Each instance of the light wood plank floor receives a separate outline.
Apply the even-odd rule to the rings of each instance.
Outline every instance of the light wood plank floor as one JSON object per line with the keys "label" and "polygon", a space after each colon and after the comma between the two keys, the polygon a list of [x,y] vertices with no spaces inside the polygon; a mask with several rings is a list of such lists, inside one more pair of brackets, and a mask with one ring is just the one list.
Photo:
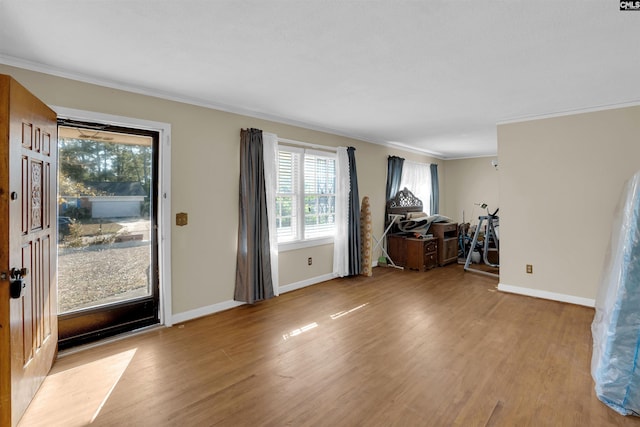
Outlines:
{"label": "light wood plank floor", "polygon": [[376,268],[372,278],[339,279],[302,289],[253,306],[244,306],[169,328],[163,328],[60,358],[22,421],[21,426],[333,426],[640,426],[640,419],[620,416],[596,399],[590,374],[592,309],[496,292],[497,279],[463,271],[461,266],[453,265],[424,273]]}

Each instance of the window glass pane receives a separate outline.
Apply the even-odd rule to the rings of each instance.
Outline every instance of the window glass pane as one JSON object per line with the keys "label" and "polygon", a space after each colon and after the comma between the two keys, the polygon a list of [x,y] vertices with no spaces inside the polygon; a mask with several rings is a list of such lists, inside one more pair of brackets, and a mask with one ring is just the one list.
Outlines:
{"label": "window glass pane", "polygon": [[295,210],[296,205],[294,196],[276,196],[276,221],[278,242],[282,242],[291,241],[297,239],[296,215],[295,217],[296,209]]}
{"label": "window glass pane", "polygon": [[304,175],[305,181],[304,185],[305,193],[310,194],[335,194],[335,160],[332,158],[323,157],[306,154],[304,161]]}
{"label": "window glass pane", "polygon": [[305,196],[305,238],[312,238],[332,236],[335,224],[335,195],[324,195],[320,196]]}
{"label": "window glass pane", "polygon": [[283,151],[279,151],[278,172],[278,193],[294,193],[295,181],[295,170],[294,153]]}
{"label": "window glass pane", "polygon": [[278,241],[282,243],[313,238],[328,237],[333,235],[335,224],[335,158],[330,155],[326,156],[308,153],[294,149],[279,149],[278,178],[278,188],[276,204],[276,217]]}
{"label": "window glass pane", "polygon": [[154,152],[152,137],[125,132],[92,131],[68,126],[60,126],[58,132],[59,171],[58,180],[58,309],[60,314],[82,311],[153,295],[153,279],[149,272],[153,262],[152,242],[154,186],[153,182]]}
{"label": "window glass pane", "polygon": [[276,206],[276,218],[277,236],[279,242],[287,242],[299,239],[298,232],[298,208],[297,199],[299,175],[300,153],[280,150],[278,154],[278,160]]}

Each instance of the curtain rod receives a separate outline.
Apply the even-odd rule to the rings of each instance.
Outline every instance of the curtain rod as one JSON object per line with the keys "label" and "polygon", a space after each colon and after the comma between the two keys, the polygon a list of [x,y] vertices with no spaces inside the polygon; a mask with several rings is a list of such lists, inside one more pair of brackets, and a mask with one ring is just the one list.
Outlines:
{"label": "curtain rod", "polygon": [[337,151],[337,147],[326,146],[322,145],[309,143],[300,141],[282,138],[278,137],[278,142],[280,142],[288,144],[301,146],[328,151],[336,152]]}

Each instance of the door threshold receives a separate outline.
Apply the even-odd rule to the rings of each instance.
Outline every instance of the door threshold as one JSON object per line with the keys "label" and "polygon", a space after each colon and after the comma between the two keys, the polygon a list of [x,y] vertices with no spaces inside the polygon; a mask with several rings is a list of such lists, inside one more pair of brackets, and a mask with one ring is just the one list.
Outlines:
{"label": "door threshold", "polygon": [[165,328],[167,326],[160,324],[155,324],[126,332],[97,341],[72,347],[58,352],[57,359],[58,359],[87,350],[122,340],[130,337],[139,335],[156,330],[161,328]]}

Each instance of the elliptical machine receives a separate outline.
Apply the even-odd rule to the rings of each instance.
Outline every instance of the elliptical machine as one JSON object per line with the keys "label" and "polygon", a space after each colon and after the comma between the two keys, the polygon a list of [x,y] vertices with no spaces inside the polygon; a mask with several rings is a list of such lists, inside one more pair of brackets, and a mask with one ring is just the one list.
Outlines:
{"label": "elliptical machine", "polygon": [[[492,276],[495,277],[499,277],[498,274],[477,269],[470,268],[472,254],[478,242],[479,233],[482,228],[482,224],[486,221],[486,230],[482,247],[483,251],[483,260],[485,264],[491,267],[499,268],[499,263],[493,263],[489,262],[488,255],[489,252],[495,252],[499,253],[499,238],[496,232],[496,226],[499,226],[499,218],[497,214],[500,209],[496,209],[493,213],[489,213],[487,208],[487,215],[481,216],[479,218],[479,222],[474,234],[470,248],[464,267],[464,271],[470,271]],[[492,241],[494,245],[490,245]]]}

